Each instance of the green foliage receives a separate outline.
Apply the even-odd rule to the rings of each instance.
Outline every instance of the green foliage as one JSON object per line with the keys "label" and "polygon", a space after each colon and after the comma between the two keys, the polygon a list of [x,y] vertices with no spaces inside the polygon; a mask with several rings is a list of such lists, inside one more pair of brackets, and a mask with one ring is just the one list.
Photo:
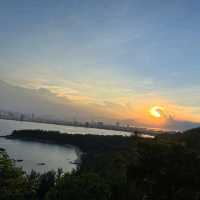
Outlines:
{"label": "green foliage", "polygon": [[27,188],[26,189],[27,184],[26,179],[23,174],[23,172],[19,169],[13,166],[12,162],[11,161],[8,157],[6,153],[2,151],[0,151],[0,199],[3,200],[21,200],[25,199]]}
{"label": "green foliage", "polygon": [[106,184],[104,180],[97,175],[95,174],[87,174],[79,175],[75,174],[69,175],[71,174],[65,174],[58,182],[54,188],[50,191],[46,197],[46,199],[51,200],[63,200],[67,199],[74,200],[109,200],[110,198],[110,192],[108,184]]}
{"label": "green foliage", "polygon": [[12,163],[4,151],[0,151],[0,199],[5,200],[44,200],[139,200],[200,200],[200,157],[199,144],[200,130],[196,129],[180,135],[173,135],[159,136],[154,140],[150,140],[134,137],[79,136],[74,137],[73,135],[64,136],[57,133],[36,131],[36,136],[32,130],[29,134],[26,130],[22,135],[20,132],[15,133],[19,137],[37,140],[45,139],[51,142],[55,139],[56,143],[61,144],[76,144],[79,148],[83,148],[85,152],[82,156],[82,161],[77,171],[70,174],[64,173],[59,168],[57,172],[51,171],[41,175],[33,171],[28,175],[24,174],[21,169],[16,168]]}
{"label": "green foliage", "polygon": [[131,140],[130,137],[118,136],[107,136],[93,135],[87,134],[89,135],[71,134],[61,134],[58,132],[53,131],[33,130],[23,130],[19,131],[14,131],[11,136],[7,136],[7,138],[12,139],[17,139],[34,141],[41,141],[39,142],[46,141],[62,145],[68,144],[77,146],[78,147],[83,151],[91,153],[96,153],[108,151],[127,149]]}
{"label": "green foliage", "polygon": [[195,200],[199,196],[200,180],[200,162],[198,154],[185,148],[185,147],[178,145],[165,145],[157,143],[152,143],[148,144],[140,144],[139,151],[140,158],[138,164],[132,163],[128,168],[127,174],[128,182],[128,189],[129,199],[135,198],[139,200],[144,198],[151,199],[166,199],[170,200],[185,199]]}

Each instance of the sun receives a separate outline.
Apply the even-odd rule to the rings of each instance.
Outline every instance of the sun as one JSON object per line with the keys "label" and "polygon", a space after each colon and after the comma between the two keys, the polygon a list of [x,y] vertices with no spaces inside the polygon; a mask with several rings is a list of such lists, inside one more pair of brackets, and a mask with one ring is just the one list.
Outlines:
{"label": "sun", "polygon": [[151,107],[149,111],[150,115],[154,117],[155,118],[161,118],[162,116],[163,111],[164,113],[164,108],[160,106],[155,106]]}

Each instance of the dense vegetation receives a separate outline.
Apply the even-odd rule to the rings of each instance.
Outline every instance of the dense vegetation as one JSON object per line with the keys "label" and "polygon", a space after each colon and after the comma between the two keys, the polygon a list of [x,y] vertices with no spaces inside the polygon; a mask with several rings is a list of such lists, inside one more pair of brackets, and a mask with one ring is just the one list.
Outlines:
{"label": "dense vegetation", "polygon": [[200,155],[199,151],[200,137],[200,129],[196,129],[177,135],[171,135],[159,136],[155,139],[144,139],[136,137],[108,136],[76,135],[60,134],[57,132],[31,131],[15,131],[9,138],[17,139],[32,140],[43,142],[52,142],[63,145],[68,144],[76,145],[84,152],[81,164],[78,169],[70,174],[64,173],[60,169],[56,172],[50,172],[41,175],[33,172],[29,175],[24,174],[20,169],[14,167],[4,151],[0,151],[0,199],[26,199],[41,200],[39,199],[54,200],[150,200],[200,200]]}
{"label": "dense vegetation", "polygon": [[122,149],[128,148],[130,142],[130,138],[129,137],[119,136],[107,136],[91,135],[69,134],[62,134],[58,132],[51,131],[33,130],[23,130],[19,131],[14,131],[11,136],[7,136],[7,138],[14,139],[29,140],[34,141],[49,142],[58,144],[63,145],[67,144],[74,145],[80,148],[82,151],[95,153],[98,152]]}

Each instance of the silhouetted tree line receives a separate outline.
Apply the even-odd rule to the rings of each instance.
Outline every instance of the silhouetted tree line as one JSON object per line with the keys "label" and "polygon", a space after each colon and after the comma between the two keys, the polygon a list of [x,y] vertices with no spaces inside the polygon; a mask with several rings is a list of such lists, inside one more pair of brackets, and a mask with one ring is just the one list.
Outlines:
{"label": "silhouetted tree line", "polygon": [[[32,140],[43,142],[53,142],[59,144],[70,144],[75,145],[85,152],[82,157],[82,162],[78,169],[70,174],[64,173],[59,168],[57,172],[51,171],[44,174],[39,174],[33,171],[28,175],[23,173],[21,169],[15,167],[4,151],[0,151],[0,199],[31,200],[106,200],[200,200],[200,153],[198,143],[200,143],[200,128],[189,132],[186,132],[179,136],[173,136],[169,135],[163,136],[159,136],[155,139],[146,139],[135,137],[79,135],[75,135],[61,134],[57,132],[35,131],[15,131],[10,138]],[[191,142],[195,143],[194,147]]]}
{"label": "silhouetted tree line", "polygon": [[14,131],[11,136],[7,136],[7,138],[14,139],[29,140],[34,141],[49,142],[62,145],[67,144],[74,145],[78,147],[83,151],[88,152],[93,152],[93,153],[113,150],[122,149],[127,149],[129,145],[130,141],[130,137],[120,136],[105,136],[95,135],[67,134],[62,134],[59,132],[54,131],[32,130],[22,130],[20,131]]}

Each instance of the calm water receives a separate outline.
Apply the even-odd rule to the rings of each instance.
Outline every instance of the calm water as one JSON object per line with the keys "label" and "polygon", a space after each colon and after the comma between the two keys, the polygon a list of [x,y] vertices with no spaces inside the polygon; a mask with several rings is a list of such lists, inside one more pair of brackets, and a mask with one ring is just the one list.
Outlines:
{"label": "calm water", "polygon": [[130,133],[121,131],[108,130],[91,128],[79,127],[67,126],[48,124],[39,123],[27,122],[13,121],[5,120],[1,120],[0,118],[0,135],[6,135],[11,134],[13,130],[33,129],[49,130],[58,131],[59,131],[63,133],[78,134],[85,134],[104,135],[130,135]]}
{"label": "calm water", "polygon": [[[23,167],[23,169],[29,173],[33,169],[38,172],[42,173],[52,169],[56,170],[61,167],[65,172],[69,172],[76,168],[76,164],[71,164],[78,159],[78,152],[76,148],[71,146],[62,146],[51,144],[45,144],[34,142],[30,142],[15,140],[11,140],[0,138],[0,147],[5,148],[10,158],[17,160],[24,160],[21,162],[16,162],[17,166]],[[59,131],[63,133],[80,134],[85,134],[108,135],[130,135],[126,132],[120,132],[116,131],[99,129],[79,127],[57,125],[36,123],[28,122],[21,122],[5,120],[0,120],[0,136],[11,134],[13,130],[32,129],[52,130]],[[39,163],[45,163],[45,165],[39,165]]]}

